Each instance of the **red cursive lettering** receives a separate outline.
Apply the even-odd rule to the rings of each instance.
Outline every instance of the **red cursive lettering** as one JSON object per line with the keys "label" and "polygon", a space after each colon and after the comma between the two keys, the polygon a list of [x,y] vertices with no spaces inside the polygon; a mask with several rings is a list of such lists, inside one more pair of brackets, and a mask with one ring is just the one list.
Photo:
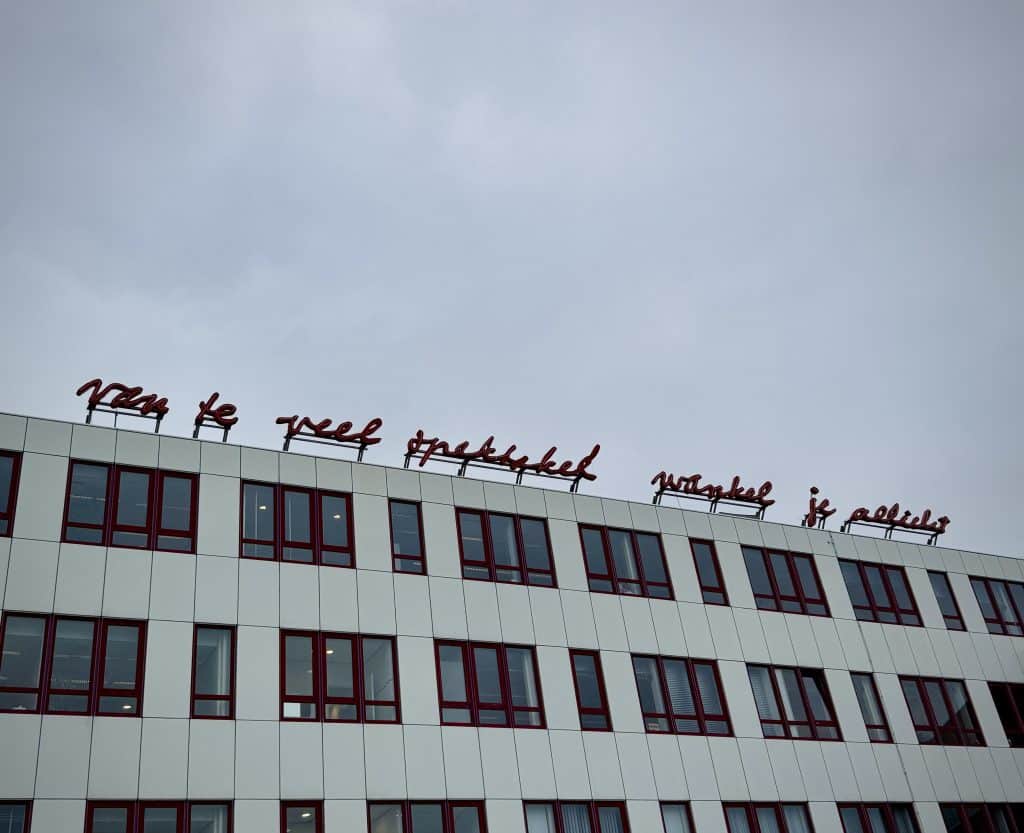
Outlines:
{"label": "red cursive lettering", "polygon": [[809,507],[808,512],[804,517],[802,521],[802,525],[808,527],[813,527],[819,524],[823,526],[824,522],[838,510],[830,507],[830,499],[818,500],[817,496],[819,493],[819,488],[813,485],[810,489]]}
{"label": "red cursive lettering", "polygon": [[596,444],[588,455],[582,457],[578,463],[567,460],[559,464],[553,460],[558,450],[556,446],[550,447],[538,461],[531,463],[528,456],[512,456],[518,447],[514,444],[498,455],[493,444],[495,438],[492,434],[476,449],[470,450],[469,441],[463,441],[453,447],[447,442],[437,437],[427,438],[421,428],[407,443],[407,451],[410,456],[419,455],[419,467],[423,467],[433,456],[469,462],[474,461],[497,466],[506,467],[515,472],[531,472],[542,475],[561,476],[576,479],[595,480],[597,476],[587,470],[599,453],[600,445]]}
{"label": "red cursive lettering", "polygon": [[[351,421],[342,422],[332,429],[332,419],[324,419],[318,422],[314,422],[307,416],[301,417],[294,415],[290,417],[281,416],[276,419],[276,424],[283,424],[288,426],[286,433],[286,440],[298,436],[314,436],[321,439],[343,442],[357,443],[364,446],[369,446],[381,442],[381,438],[371,436],[384,425],[381,418],[372,418],[361,431],[352,432],[353,425]],[[304,429],[308,430],[308,434],[302,434]]]}
{"label": "red cursive lettering", "polygon": [[209,420],[224,428],[229,428],[238,422],[238,417],[234,416],[238,410],[234,404],[226,403],[216,408],[213,407],[219,398],[219,392],[213,392],[207,400],[199,402],[199,411],[195,419],[195,425],[200,425]]}
{"label": "red cursive lettering", "polygon": [[890,506],[884,505],[878,506],[873,513],[865,507],[859,507],[851,512],[846,524],[855,523],[878,524],[894,529],[904,529],[912,531],[928,532],[937,535],[942,534],[950,523],[950,519],[944,515],[932,522],[932,509],[925,509],[918,517],[908,510],[900,513],[900,506],[897,502]]}
{"label": "red cursive lettering", "polygon": [[[161,417],[170,412],[166,398],[159,398],[154,394],[144,395],[142,387],[130,387],[120,383],[111,383],[104,386],[101,379],[97,378],[84,383],[75,393],[80,396],[92,387],[92,392],[88,397],[88,407],[90,411],[100,405],[115,409],[135,410],[144,415],[155,413]],[[104,401],[108,394],[114,394],[108,401]]]}
{"label": "red cursive lettering", "polygon": [[740,476],[734,476],[729,487],[712,484],[700,484],[702,475],[698,473],[687,476],[678,476],[662,471],[652,478],[651,484],[658,486],[658,493],[672,492],[688,496],[703,497],[714,502],[722,500],[757,504],[766,507],[773,505],[776,501],[767,497],[774,485],[769,481],[765,481],[758,489],[742,487]]}

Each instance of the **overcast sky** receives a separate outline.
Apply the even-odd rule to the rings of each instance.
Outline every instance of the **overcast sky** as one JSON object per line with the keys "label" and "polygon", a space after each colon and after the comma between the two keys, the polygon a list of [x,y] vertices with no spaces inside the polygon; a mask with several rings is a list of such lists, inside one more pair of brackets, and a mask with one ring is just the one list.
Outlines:
{"label": "overcast sky", "polygon": [[776,483],[769,520],[798,523],[813,483],[841,510],[893,501],[951,516],[947,545],[1022,556],[1022,306],[1024,291],[1024,5],[1017,0],[885,2],[488,3],[27,2],[0,0],[0,410],[80,421],[85,409],[73,390],[93,376],[144,386],[171,399],[165,433],[188,434],[198,400],[215,388],[241,408],[235,442],[278,448],[282,413],[386,423],[368,461],[399,465],[405,441],[416,429],[477,443],[490,433],[537,457],[552,443],[573,460],[602,443],[589,493],[649,501],[657,470]]}

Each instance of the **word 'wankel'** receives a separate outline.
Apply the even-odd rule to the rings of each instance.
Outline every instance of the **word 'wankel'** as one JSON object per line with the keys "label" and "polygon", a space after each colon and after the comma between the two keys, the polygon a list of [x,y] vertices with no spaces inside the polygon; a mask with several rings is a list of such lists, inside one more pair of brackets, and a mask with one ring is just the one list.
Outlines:
{"label": "word 'wankel'", "polygon": [[517,447],[514,443],[499,455],[493,445],[494,435],[489,436],[477,449],[471,450],[468,441],[460,442],[453,447],[447,442],[436,437],[426,438],[421,428],[406,444],[409,456],[419,455],[419,464],[421,468],[434,456],[458,460],[468,463],[476,462],[508,468],[514,472],[563,477],[593,481],[597,476],[587,470],[600,451],[600,444],[595,444],[592,450],[577,463],[567,460],[559,464],[554,459],[557,450],[557,446],[551,446],[537,462],[530,462],[529,456],[514,456]]}
{"label": "word 'wankel'", "polygon": [[[104,386],[102,379],[96,378],[85,383],[76,391],[76,395],[80,396],[92,387],[92,391],[88,399],[88,409],[91,411],[100,405],[113,409],[134,410],[145,416],[153,413],[161,418],[169,412],[167,397],[158,397],[154,394],[144,395],[142,386],[127,386],[121,383],[110,383]],[[113,394],[108,401],[104,401],[107,396]]]}
{"label": "word 'wankel'", "polygon": [[658,485],[657,496],[669,491],[686,496],[706,499],[716,503],[722,500],[757,504],[763,508],[773,505],[776,501],[767,497],[773,487],[772,481],[765,481],[757,490],[752,487],[743,488],[740,476],[734,476],[729,487],[709,483],[700,485],[702,475],[698,473],[687,476],[676,476],[663,470],[652,478],[651,485]]}

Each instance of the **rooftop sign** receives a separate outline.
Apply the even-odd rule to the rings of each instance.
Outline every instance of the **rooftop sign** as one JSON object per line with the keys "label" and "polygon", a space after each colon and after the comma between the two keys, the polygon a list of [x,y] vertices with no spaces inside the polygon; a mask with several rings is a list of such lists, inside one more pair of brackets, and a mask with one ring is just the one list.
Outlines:
{"label": "rooftop sign", "polygon": [[359,449],[357,460],[362,461],[364,452],[367,447],[381,442],[381,438],[372,436],[383,426],[383,419],[373,418],[359,431],[352,432],[353,425],[352,421],[345,421],[332,428],[332,419],[325,419],[315,422],[307,416],[301,417],[294,415],[290,417],[281,416],[276,419],[276,424],[288,425],[284,438],[283,450],[288,451],[293,439],[314,443],[332,445],[336,444]]}
{"label": "rooftop sign", "polygon": [[75,395],[80,396],[87,391],[93,389],[88,398],[86,423],[90,424],[95,411],[115,414],[115,420],[119,413],[127,413],[132,416],[152,419],[156,421],[155,433],[159,433],[160,421],[169,411],[167,399],[163,397],[158,398],[155,394],[144,394],[142,387],[128,386],[117,382],[104,385],[102,379],[96,378],[81,385]]}
{"label": "rooftop sign", "polygon": [[752,505],[757,507],[754,517],[762,518],[767,507],[774,504],[775,500],[767,497],[773,487],[772,481],[766,481],[757,489],[751,487],[743,488],[740,476],[734,476],[729,487],[709,483],[701,484],[702,475],[698,473],[687,476],[678,476],[662,471],[652,478],[651,485],[658,485],[652,502],[658,505],[666,492],[680,497],[710,502],[710,512],[716,512],[719,504],[723,502],[729,505]]}
{"label": "rooftop sign", "polygon": [[945,515],[931,522],[932,509],[925,509],[919,516],[906,509],[901,515],[899,502],[890,506],[880,505],[872,513],[866,506],[855,509],[844,523],[840,531],[847,532],[851,526],[857,524],[880,526],[886,527],[885,538],[891,540],[893,532],[898,530],[928,535],[927,544],[934,544],[939,535],[943,534],[951,520]]}

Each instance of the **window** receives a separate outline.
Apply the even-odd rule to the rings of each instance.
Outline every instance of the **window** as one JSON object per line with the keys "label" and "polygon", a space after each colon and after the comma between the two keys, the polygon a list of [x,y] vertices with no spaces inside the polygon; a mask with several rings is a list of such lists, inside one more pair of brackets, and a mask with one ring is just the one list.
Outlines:
{"label": "window", "polygon": [[235,629],[229,626],[195,625],[192,679],[192,706],[191,717],[196,718],[211,718],[232,719],[234,714],[235,664]]}
{"label": "window", "polygon": [[805,804],[745,803],[725,803],[723,807],[729,833],[813,833],[813,828]]}
{"label": "window", "polygon": [[486,817],[483,802],[473,801],[393,801],[393,802],[368,802],[369,833],[486,833]]}
{"label": "window", "polygon": [[169,801],[147,802],[99,801],[87,803],[85,833],[232,833],[232,803],[227,801],[179,802]]}
{"label": "window", "polygon": [[984,740],[974,710],[963,682],[959,680],[918,677],[901,677],[900,681],[911,715],[919,743],[930,745],[938,744],[962,746],[983,746]]}
{"label": "window", "polygon": [[928,575],[938,604],[947,628],[951,630],[965,631],[965,627],[959,607],[946,574],[929,570]]}
{"label": "window", "polygon": [[748,665],[748,673],[764,736],[770,738],[842,740],[823,672],[818,669],[755,665]]}
{"label": "window", "polygon": [[583,525],[579,525],[590,591],[670,599],[674,597],[669,579],[660,537],[655,534]]}
{"label": "window", "polygon": [[21,454],[8,451],[0,451],[0,537],[12,535],[13,529],[21,460]]}
{"label": "window", "polygon": [[761,609],[821,616],[830,616],[829,611],[813,559],[808,555],[776,551],[766,551],[753,547],[743,546],[742,550],[757,607]]}
{"label": "window", "polygon": [[242,524],[240,553],[242,557],[344,567],[355,567],[352,507],[351,495],[285,485],[242,482]]}
{"label": "window", "polygon": [[661,810],[664,829],[664,833],[692,833],[694,828],[689,803],[661,803]]}
{"label": "window", "polygon": [[731,728],[718,674],[717,663],[710,660],[698,660],[670,657],[633,655],[632,660],[646,731],[653,733],[665,733],[715,735],[730,735]]}
{"label": "window", "polygon": [[281,719],[338,722],[400,722],[397,656],[394,637],[293,631],[281,631]]}
{"label": "window", "polygon": [[323,801],[282,801],[280,806],[281,822],[281,833],[323,833]]}
{"label": "window", "polygon": [[527,833],[629,833],[628,817],[624,802],[584,801],[532,802],[524,802]]}
{"label": "window", "polygon": [[971,576],[970,580],[987,626],[990,633],[1017,636],[1024,635],[1022,624],[1024,611],[1024,584]]}
{"label": "window", "polygon": [[902,567],[843,560],[839,562],[857,619],[885,623],[921,626],[921,618]]}
{"label": "window", "polygon": [[117,620],[105,620],[6,613],[0,628],[0,711],[87,715],[138,716],[141,710],[146,623]]}
{"label": "window", "polygon": [[873,742],[886,743],[892,743],[892,738],[885,714],[880,701],[875,683],[870,673],[851,673],[851,677],[869,739]]}
{"label": "window", "polygon": [[0,833],[26,833],[30,830],[31,810],[32,805],[31,801],[0,801]]}
{"label": "window", "polygon": [[546,522],[541,519],[458,508],[456,512],[463,578],[526,584],[556,587]]}
{"label": "window", "polygon": [[77,461],[70,463],[63,533],[63,541],[140,549],[195,553],[197,504],[197,477],[191,474]]}
{"label": "window", "polygon": [[839,804],[838,808],[845,833],[919,833],[912,806],[908,804]]}
{"label": "window", "polygon": [[389,507],[393,562],[393,569],[398,572],[426,574],[423,528],[420,503],[390,500]]}
{"label": "window", "polygon": [[1024,830],[1024,804],[992,804],[941,804],[940,808],[947,833],[1019,833]]}
{"label": "window", "polygon": [[544,728],[545,722],[534,647],[496,644],[438,641],[436,645],[442,723],[451,725],[510,726],[525,728]]}
{"label": "window", "polygon": [[728,605],[728,598],[713,542],[690,539],[690,544],[704,603],[709,604]]}
{"label": "window", "polygon": [[612,730],[600,657],[597,652],[571,649],[569,653],[581,726],[582,730],[607,731]]}
{"label": "window", "polygon": [[1011,747],[1024,747],[1024,684],[990,682],[989,687],[999,716]]}

